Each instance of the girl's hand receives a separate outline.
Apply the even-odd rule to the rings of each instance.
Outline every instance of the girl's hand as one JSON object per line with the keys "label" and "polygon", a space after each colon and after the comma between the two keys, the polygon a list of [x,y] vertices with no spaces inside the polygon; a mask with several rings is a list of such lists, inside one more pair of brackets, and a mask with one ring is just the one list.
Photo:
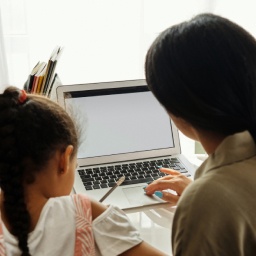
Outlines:
{"label": "girl's hand", "polygon": [[[156,180],[151,183],[146,187],[144,189],[147,195],[151,195],[154,194],[164,200],[169,202],[173,205],[176,205],[179,199],[179,198],[184,190],[192,181],[192,180],[179,172],[171,169],[164,168],[160,168],[160,171],[169,175],[163,177]],[[174,193],[166,191],[164,190],[168,190],[169,189],[173,190]]]}

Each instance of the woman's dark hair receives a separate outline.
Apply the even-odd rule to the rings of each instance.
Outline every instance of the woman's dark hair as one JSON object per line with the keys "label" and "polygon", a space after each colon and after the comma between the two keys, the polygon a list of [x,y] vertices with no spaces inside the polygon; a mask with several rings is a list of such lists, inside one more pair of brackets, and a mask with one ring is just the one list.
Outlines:
{"label": "woman's dark hair", "polygon": [[224,135],[228,135],[245,130],[249,130],[256,141],[256,41],[248,32],[236,24],[222,17],[211,14],[200,14],[190,20],[171,27],[162,32],[153,43],[147,53],[145,65],[146,80],[150,89],[159,101],[165,108],[168,112],[184,119],[190,123],[195,127],[216,132]]}
{"label": "woman's dark hair", "polygon": [[33,182],[35,173],[41,171],[47,164],[50,159],[57,150],[63,151],[69,145],[73,145],[76,153],[78,143],[77,132],[73,122],[66,112],[58,105],[45,97],[33,95],[27,95],[27,99],[20,101],[21,95],[21,91],[13,87],[8,87],[0,97],[0,186],[4,196],[3,209],[11,229],[11,233],[17,237],[19,242],[19,247],[22,251],[22,255],[29,255],[29,249],[27,244],[28,234],[31,226],[29,213],[26,206],[24,195],[24,184],[29,184]]}

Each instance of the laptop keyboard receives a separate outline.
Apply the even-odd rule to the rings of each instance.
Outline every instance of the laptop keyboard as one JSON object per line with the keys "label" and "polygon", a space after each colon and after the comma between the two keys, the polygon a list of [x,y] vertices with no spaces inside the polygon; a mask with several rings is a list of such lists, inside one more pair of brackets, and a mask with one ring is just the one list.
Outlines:
{"label": "laptop keyboard", "polygon": [[83,183],[86,190],[90,190],[104,188],[113,187],[116,183],[116,182],[120,177],[125,176],[125,181],[120,186],[142,183],[146,183],[151,182],[157,179],[167,175],[159,171],[159,168],[162,167],[168,168],[176,170],[180,172],[188,177],[191,176],[185,168],[180,162],[177,158],[167,158],[165,159],[155,160],[129,163],[112,165],[100,167],[79,169],[77,170],[81,178]]}

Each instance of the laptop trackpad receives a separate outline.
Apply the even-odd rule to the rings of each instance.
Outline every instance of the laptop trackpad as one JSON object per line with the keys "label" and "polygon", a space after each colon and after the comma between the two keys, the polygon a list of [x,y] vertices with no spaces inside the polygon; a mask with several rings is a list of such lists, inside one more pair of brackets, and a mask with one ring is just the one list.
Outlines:
{"label": "laptop trackpad", "polygon": [[143,191],[143,187],[145,187],[145,185],[140,186],[124,188],[122,189],[131,206],[140,206],[154,204],[163,203],[164,201],[159,198],[155,196],[147,196]]}

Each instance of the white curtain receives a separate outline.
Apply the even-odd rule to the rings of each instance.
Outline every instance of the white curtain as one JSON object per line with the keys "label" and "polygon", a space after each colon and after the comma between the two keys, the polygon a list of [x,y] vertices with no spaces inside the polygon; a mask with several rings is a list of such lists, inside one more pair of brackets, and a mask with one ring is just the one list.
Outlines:
{"label": "white curtain", "polygon": [[[56,68],[62,84],[139,79],[144,78],[144,63],[145,55],[149,46],[157,35],[165,28],[201,12],[210,12],[215,0],[106,0],[30,0],[0,0],[2,4],[4,36],[6,44],[7,62],[9,70],[9,79],[11,84],[21,88],[35,64],[39,61],[47,61],[51,52],[56,45],[64,46],[64,50]],[[189,154],[194,152],[194,142],[180,135],[183,153]],[[7,75],[7,71],[2,72]]]}
{"label": "white curtain", "polygon": [[[0,93],[2,93],[5,88],[9,83],[8,71],[6,55],[5,45],[3,33],[3,27],[2,20],[1,9],[0,10]],[[0,7],[1,8],[1,5]]]}
{"label": "white curtain", "polygon": [[[8,83],[22,88],[30,72],[38,61],[47,61],[51,52],[56,45],[64,46],[64,50],[56,70],[63,84],[137,79],[144,78],[144,60],[147,49],[157,35],[166,27],[189,18],[201,12],[210,12],[222,15],[240,24],[255,36],[256,32],[255,0],[236,1],[232,0],[71,0],[0,0],[2,15],[2,21],[0,15],[0,93]],[[194,142],[181,134],[182,153],[194,153]]]}
{"label": "white curtain", "polygon": [[256,17],[254,12],[256,5],[255,0],[234,1],[230,0],[109,0],[43,0],[0,0],[2,15],[0,22],[0,90],[4,85],[9,83],[21,88],[35,64],[39,61],[47,61],[51,52],[56,45],[64,46],[64,51],[57,67],[57,71],[62,83],[79,83],[131,79],[143,78],[144,74],[143,65],[145,54],[149,46],[158,33],[168,26],[191,17],[199,12],[211,12],[222,15],[236,22],[249,30],[252,34],[256,36]]}
{"label": "white curtain", "polygon": [[53,49],[56,45],[64,46],[64,50],[56,69],[63,84],[136,79],[144,78],[144,59],[147,50],[152,41],[160,31],[174,23],[190,17],[200,12],[210,11],[210,2],[215,0],[99,0],[44,0],[42,5],[42,0],[0,0],[4,6],[3,16],[6,45],[7,59],[9,70],[10,83],[18,87],[22,87],[29,73],[38,61],[47,61]]}

